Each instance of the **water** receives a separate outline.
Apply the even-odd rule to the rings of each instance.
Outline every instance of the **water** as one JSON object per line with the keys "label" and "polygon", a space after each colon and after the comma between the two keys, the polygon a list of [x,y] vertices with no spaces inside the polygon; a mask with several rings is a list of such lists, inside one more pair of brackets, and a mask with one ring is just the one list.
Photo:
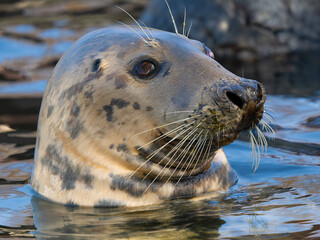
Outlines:
{"label": "water", "polygon": [[[226,238],[237,237],[241,239],[254,238],[297,239],[308,236],[316,238],[320,237],[320,188],[319,183],[320,179],[319,156],[299,153],[282,148],[281,145],[268,148],[268,152],[264,154],[256,174],[252,173],[250,161],[250,151],[248,142],[238,140],[224,149],[233,168],[237,171],[240,180],[238,184],[226,192],[222,192],[217,196],[209,197],[203,200],[191,202],[185,200],[173,201],[159,205],[136,208],[104,208],[98,209],[82,207],[70,208],[46,201],[36,197],[27,183],[32,170],[32,160],[9,161],[0,165],[1,190],[0,201],[0,236],[51,238],[62,237],[60,238],[83,239],[87,238],[104,239],[116,238],[121,239],[135,238],[144,239],[158,238],[163,239],[191,239]],[[278,109],[278,104],[281,99],[290,105],[290,98],[272,96],[270,104],[274,109]],[[304,99],[306,106],[311,114],[319,106],[320,101],[312,101]],[[15,137],[21,139],[31,137],[35,134],[17,134],[8,134],[8,139]],[[281,130],[281,137],[292,139],[291,128]],[[11,156],[14,152],[23,152],[22,149],[32,149],[33,145],[27,145],[16,149],[12,148]],[[312,139],[320,139],[320,132],[318,128],[312,132]],[[297,128],[305,119],[301,118],[297,123],[293,127]],[[288,118],[292,118],[300,114],[293,112]],[[283,119],[276,117],[276,122],[280,123]],[[281,139],[276,137],[274,143]],[[279,112],[278,116],[282,116],[283,112]],[[0,146],[5,147],[2,141]]]}
{"label": "water", "polygon": [[[319,89],[314,89],[313,95],[302,97],[291,95],[269,95],[267,105],[274,110],[273,115],[275,119],[273,126],[276,132],[274,140],[270,137],[267,153],[263,154],[258,170],[253,174],[250,158],[251,154],[247,134],[243,134],[239,140],[224,148],[230,163],[239,176],[239,183],[227,191],[197,201],[177,200],[157,205],[133,208],[107,208],[67,207],[52,203],[37,197],[28,184],[32,171],[35,140],[35,121],[31,128],[26,129],[18,125],[17,130],[11,130],[0,124],[0,238],[83,239],[231,239],[300,239],[308,237],[312,239],[320,239],[320,94]],[[12,27],[17,33],[35,33],[46,41],[39,43],[5,37],[0,37],[0,62],[21,57],[39,57],[62,53],[70,44],[74,31],[60,28],[70,27],[67,20],[52,20],[53,24],[42,28],[26,24],[19,24]],[[42,80],[29,83],[19,83],[11,84],[7,82],[0,85],[0,96],[15,96],[22,93],[27,94],[39,93],[45,89],[46,80]],[[54,49],[48,51],[49,45]],[[282,92],[278,88],[276,93]]]}

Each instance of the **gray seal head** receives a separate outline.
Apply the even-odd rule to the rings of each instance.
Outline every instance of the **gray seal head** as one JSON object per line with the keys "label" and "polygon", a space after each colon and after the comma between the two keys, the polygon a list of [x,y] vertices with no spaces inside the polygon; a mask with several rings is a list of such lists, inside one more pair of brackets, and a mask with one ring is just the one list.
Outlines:
{"label": "gray seal head", "polygon": [[[120,27],[111,27],[92,32],[82,37],[70,47],[57,64],[49,81],[44,95],[40,113],[32,185],[35,190],[46,198],[59,203],[89,206],[134,206],[152,204],[175,198],[189,198],[226,189],[236,183],[237,178],[230,166],[221,148],[235,140],[241,131],[256,125],[262,118],[266,93],[260,83],[239,77],[231,73],[214,60],[212,52],[203,44],[179,34],[156,30]],[[149,31],[150,39],[139,37],[145,35],[143,31]]]}

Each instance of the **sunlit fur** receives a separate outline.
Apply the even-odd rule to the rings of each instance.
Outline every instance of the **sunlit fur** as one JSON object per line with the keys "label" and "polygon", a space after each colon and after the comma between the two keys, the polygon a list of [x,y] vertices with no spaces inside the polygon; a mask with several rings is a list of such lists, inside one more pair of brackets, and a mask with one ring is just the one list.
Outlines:
{"label": "sunlit fur", "polygon": [[[273,118],[270,114],[265,111],[264,113],[264,117],[270,122],[268,123],[263,119],[260,120],[261,127],[261,131],[258,126],[254,126],[250,129],[249,133],[250,141],[250,147],[252,151],[251,156],[251,160],[253,172],[255,172],[258,168],[260,161],[261,154],[266,154],[267,150],[268,144],[266,137],[264,136],[264,132],[265,132],[270,135],[272,139],[275,133],[273,129],[273,128],[268,124],[273,122]],[[257,136],[254,135],[253,131],[254,129],[257,135]]]}

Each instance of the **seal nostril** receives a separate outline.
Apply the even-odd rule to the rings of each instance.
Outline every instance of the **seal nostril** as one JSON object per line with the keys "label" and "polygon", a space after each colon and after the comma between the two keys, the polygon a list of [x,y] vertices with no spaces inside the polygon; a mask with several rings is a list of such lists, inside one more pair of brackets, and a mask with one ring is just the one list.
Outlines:
{"label": "seal nostril", "polygon": [[232,92],[228,91],[227,93],[226,91],[226,94],[228,98],[230,101],[241,109],[243,108],[244,102],[239,96]]}

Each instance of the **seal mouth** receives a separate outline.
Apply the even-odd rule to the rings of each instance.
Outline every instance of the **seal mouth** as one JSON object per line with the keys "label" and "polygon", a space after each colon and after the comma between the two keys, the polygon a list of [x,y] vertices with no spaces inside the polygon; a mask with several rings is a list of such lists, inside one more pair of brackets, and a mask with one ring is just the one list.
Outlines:
{"label": "seal mouth", "polygon": [[243,113],[243,117],[240,123],[239,128],[240,131],[244,131],[248,130],[259,123],[263,116],[263,113],[264,109],[263,105],[257,105],[252,101],[250,101],[246,109]]}
{"label": "seal mouth", "polygon": [[213,105],[203,104],[199,104],[198,107],[190,111],[179,111],[193,113],[187,117],[180,120],[175,117],[167,118],[167,114],[163,115],[166,122],[161,128],[158,128],[154,131],[155,135],[151,145],[146,148],[138,149],[139,153],[150,165],[149,169],[144,169],[140,173],[145,178],[156,180],[166,179],[166,181],[173,181],[186,179],[192,176],[197,176],[210,168],[210,165],[219,149],[224,146],[229,144],[236,140],[241,131],[247,130],[256,126],[262,118],[264,109],[265,96],[263,87],[258,84],[255,88],[248,88],[245,96],[243,92],[233,93],[223,89],[224,97],[220,102],[211,97]]}

